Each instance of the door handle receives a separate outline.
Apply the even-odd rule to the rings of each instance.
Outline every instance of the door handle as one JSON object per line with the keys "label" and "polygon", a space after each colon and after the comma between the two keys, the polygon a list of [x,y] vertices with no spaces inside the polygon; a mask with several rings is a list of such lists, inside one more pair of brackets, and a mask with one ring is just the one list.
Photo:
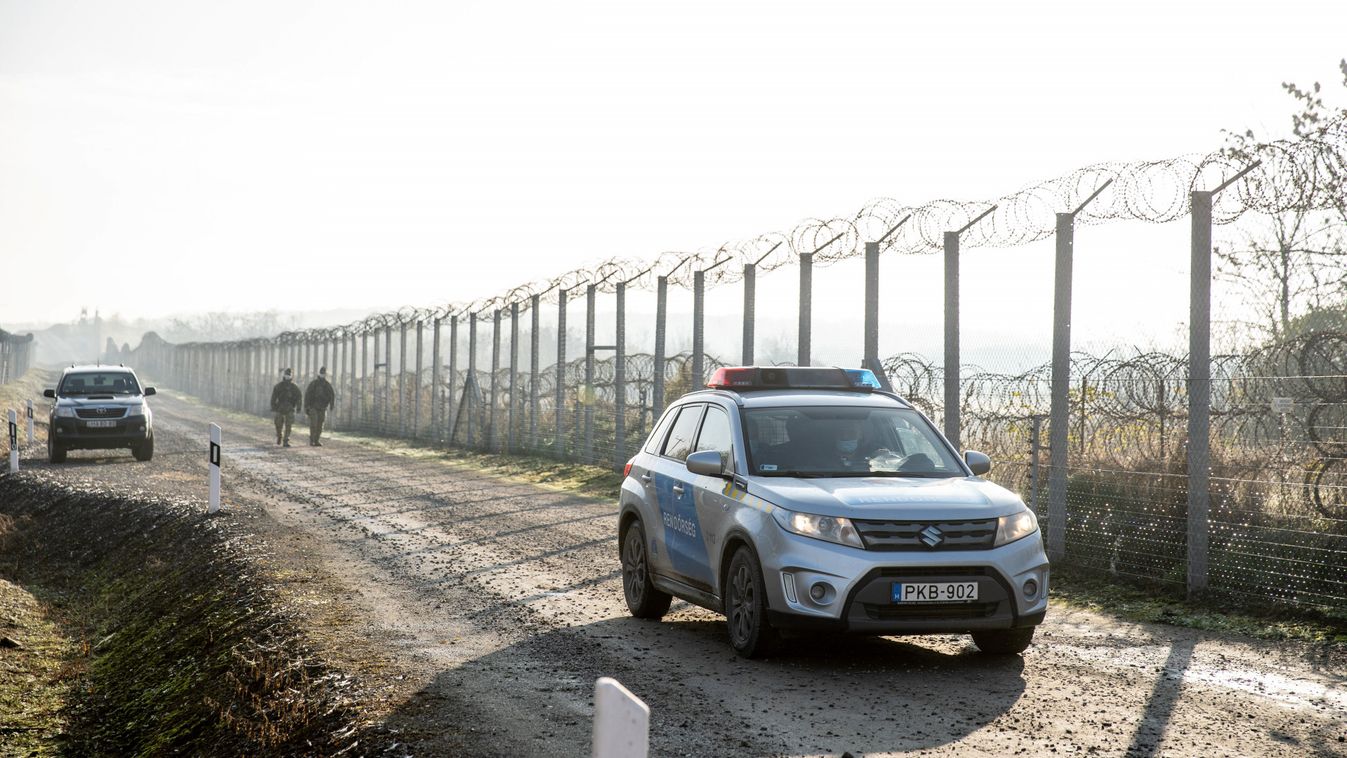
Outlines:
{"label": "door handle", "polygon": [[648,484],[652,481],[652,477],[649,473],[640,475],[640,479],[644,482]]}
{"label": "door handle", "polygon": [[679,484],[672,485],[672,492],[679,495],[683,494],[685,490],[683,486]]}

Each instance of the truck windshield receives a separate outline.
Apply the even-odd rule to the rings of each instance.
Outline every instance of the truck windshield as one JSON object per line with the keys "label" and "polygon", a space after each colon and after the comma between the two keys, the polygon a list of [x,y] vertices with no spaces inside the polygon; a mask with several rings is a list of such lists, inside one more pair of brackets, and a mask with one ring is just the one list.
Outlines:
{"label": "truck windshield", "polygon": [[802,406],[747,409],[745,413],[750,469],[757,476],[831,477],[880,476],[939,478],[967,476],[965,470],[946,444],[914,410],[876,407]]}
{"label": "truck windshield", "polygon": [[96,373],[70,373],[63,378],[58,394],[62,396],[117,395],[138,395],[141,391],[133,375],[125,372],[114,372]]}

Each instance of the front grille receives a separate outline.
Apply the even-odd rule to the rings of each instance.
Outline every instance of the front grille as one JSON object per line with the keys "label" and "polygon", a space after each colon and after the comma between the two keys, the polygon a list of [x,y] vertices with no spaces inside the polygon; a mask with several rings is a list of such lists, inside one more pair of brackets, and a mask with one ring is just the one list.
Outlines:
{"label": "front grille", "polygon": [[932,603],[880,605],[867,603],[862,604],[869,619],[879,621],[914,620],[977,619],[993,616],[997,609],[999,602],[984,602],[980,603]]}
{"label": "front grille", "polygon": [[[852,521],[869,551],[914,551],[925,552],[955,550],[972,550],[991,549],[994,544],[998,520],[989,519],[950,521],[913,521],[857,520]],[[932,545],[922,539],[925,534],[928,538],[935,533],[932,529],[939,531],[939,541]]]}
{"label": "front grille", "polygon": [[78,418],[87,419],[114,419],[123,417],[126,409],[117,407],[96,408],[90,408],[83,407],[75,409],[76,414]]}

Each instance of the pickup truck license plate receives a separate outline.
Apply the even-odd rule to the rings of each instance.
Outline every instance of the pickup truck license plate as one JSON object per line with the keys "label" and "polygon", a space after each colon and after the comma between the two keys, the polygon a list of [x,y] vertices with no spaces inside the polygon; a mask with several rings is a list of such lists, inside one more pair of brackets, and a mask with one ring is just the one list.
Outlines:
{"label": "pickup truck license plate", "polygon": [[90,428],[111,428],[116,426],[116,421],[111,419],[102,419],[100,420],[90,420],[86,422],[86,426]]}
{"label": "pickup truck license plate", "polygon": [[892,603],[919,603],[923,602],[944,603],[972,602],[978,600],[978,583],[974,581],[966,582],[896,582],[892,584]]}

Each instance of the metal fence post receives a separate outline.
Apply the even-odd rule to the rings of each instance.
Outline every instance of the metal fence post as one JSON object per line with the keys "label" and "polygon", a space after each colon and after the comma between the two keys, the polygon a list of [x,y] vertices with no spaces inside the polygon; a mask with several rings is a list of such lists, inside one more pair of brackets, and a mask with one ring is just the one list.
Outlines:
{"label": "metal fence post", "polygon": [[478,392],[477,369],[477,313],[470,313],[469,318],[469,332],[468,365],[467,376],[464,383],[464,391],[466,398],[464,405],[468,412],[466,440],[469,447],[474,447],[476,440],[475,428],[479,419],[479,412],[476,406]]}
{"label": "metal fence post", "polygon": [[407,340],[408,324],[404,321],[400,321],[399,358],[399,373],[397,385],[398,398],[397,419],[399,437],[407,438],[406,427],[406,416],[405,409],[407,402],[406,380],[408,371],[407,348]]}
{"label": "metal fence post", "polygon": [[540,380],[540,305],[541,297],[538,293],[531,296],[530,315],[531,330],[530,339],[530,370],[529,393],[530,410],[529,417],[529,448],[535,452],[539,447],[539,421],[538,417],[540,409],[539,384]]}
{"label": "metal fence post", "polygon": [[565,359],[566,353],[566,314],[567,290],[559,287],[558,298],[558,313],[555,392],[554,420],[555,424],[554,453],[560,459],[565,456],[564,415]]}
{"label": "metal fence post", "polygon": [[392,336],[391,325],[386,325],[384,331],[385,366],[384,377],[384,390],[382,400],[383,415],[381,427],[381,432],[387,434],[390,428],[392,391],[391,381],[392,363]]}
{"label": "metal fence post", "polygon": [[442,316],[436,315],[432,323],[432,356],[430,404],[430,416],[429,437],[433,444],[442,441],[440,418],[441,394],[440,370],[441,365]]}
{"label": "metal fence post", "polygon": [[959,331],[959,234],[955,232],[945,232],[944,237],[944,364],[944,434],[956,449],[962,450],[960,438],[959,365],[960,356]]}
{"label": "metal fence post", "polygon": [[691,379],[689,389],[697,389],[704,381],[704,306],[705,270],[694,271],[693,294],[693,347]]}
{"label": "metal fence post", "polygon": [[1041,429],[1044,416],[1035,414],[1030,417],[1031,426],[1030,431],[1030,437],[1029,508],[1037,514],[1040,510],[1040,473]]}
{"label": "metal fence post", "polygon": [[411,438],[415,439],[419,438],[421,427],[420,423],[423,374],[423,343],[424,325],[422,320],[418,319],[415,324],[415,375],[411,385],[414,394],[413,403],[412,428]]}
{"label": "metal fence post", "polygon": [[799,290],[797,366],[811,366],[812,316],[812,253],[800,253],[799,258]]}
{"label": "metal fence post", "polygon": [[1207,588],[1208,578],[1210,443],[1210,324],[1213,191],[1192,191],[1191,196],[1191,261],[1188,438],[1187,590],[1190,597],[1199,594]]}
{"label": "metal fence post", "polygon": [[657,295],[655,332],[654,339],[652,410],[653,417],[657,418],[661,415],[664,407],[666,330],[667,308],[667,276],[658,276],[656,291]]}
{"label": "metal fence post", "polygon": [[595,321],[596,299],[596,285],[592,283],[586,287],[586,323],[585,330],[586,340],[584,388],[580,399],[583,404],[583,439],[582,458],[585,463],[594,463],[593,440],[594,402]]}
{"label": "metal fence post", "polygon": [[506,446],[507,452],[514,452],[516,447],[516,408],[519,404],[518,371],[519,308],[519,301],[513,301],[510,307],[511,318],[509,364],[509,379],[508,394],[509,402],[507,418],[507,441]]}
{"label": "metal fence post", "polygon": [[614,447],[613,464],[614,470],[621,471],[626,459],[625,422],[626,411],[625,350],[625,315],[626,281],[616,283],[616,290],[614,390],[615,417],[614,422]]}
{"label": "metal fence post", "polygon": [[500,389],[499,384],[501,341],[501,310],[497,308],[493,312],[492,316],[493,324],[491,374],[490,378],[488,449],[492,452],[496,452],[499,447],[500,436],[499,431],[499,401]]}
{"label": "metal fence post", "polygon": [[865,261],[864,312],[863,366],[870,367],[878,364],[878,327],[879,305],[879,242],[866,242],[864,251]]}
{"label": "metal fence post", "polygon": [[454,433],[458,417],[458,410],[460,403],[456,398],[456,393],[458,362],[458,314],[454,313],[450,318],[449,372],[448,379],[445,421],[445,427],[448,431],[446,438],[451,446],[455,444]]}
{"label": "metal fence post", "polygon": [[1056,253],[1054,283],[1053,337],[1051,379],[1051,398],[1049,428],[1049,503],[1047,513],[1047,547],[1050,560],[1058,560],[1064,557],[1067,514],[1070,359],[1074,231],[1074,215],[1059,212],[1056,217]]}
{"label": "metal fence post", "polygon": [[755,290],[756,264],[743,264],[743,303],[741,353],[741,365],[749,366],[753,365],[754,359],[755,325]]}

